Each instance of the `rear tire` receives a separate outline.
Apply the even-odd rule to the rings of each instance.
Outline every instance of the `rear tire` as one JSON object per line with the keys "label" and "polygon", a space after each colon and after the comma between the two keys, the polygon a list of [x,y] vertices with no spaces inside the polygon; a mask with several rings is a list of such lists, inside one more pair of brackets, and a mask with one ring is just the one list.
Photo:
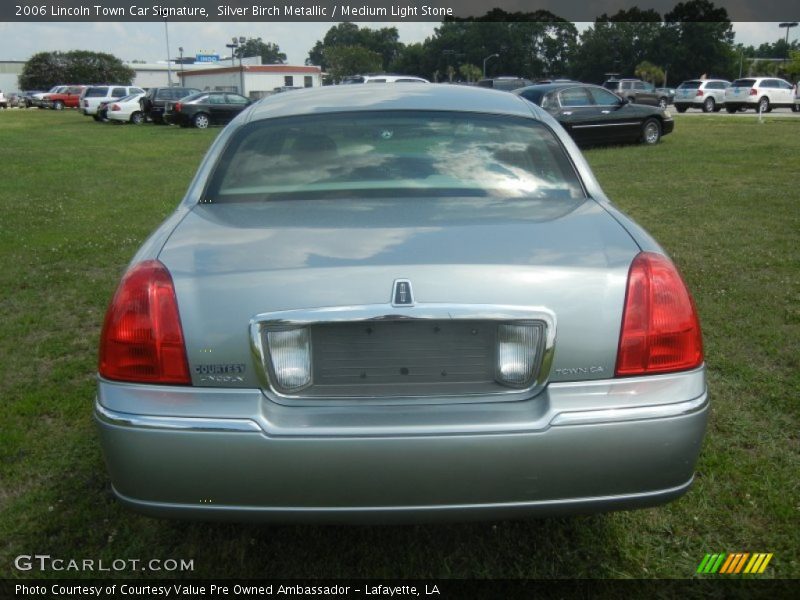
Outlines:
{"label": "rear tire", "polygon": [[53,109],[58,111],[63,110],[64,106],[63,102],[61,101],[55,101],[53,105]]}
{"label": "rear tire", "polygon": [[137,111],[133,113],[132,114],[130,118],[130,122],[135,125],[139,125],[143,123],[144,121],[144,117],[142,113],[138,111]]}
{"label": "rear tire", "polygon": [[760,98],[756,108],[756,112],[767,113],[765,112],[770,112],[771,108],[769,100],[765,95],[764,97]]}
{"label": "rear tire", "polygon": [[703,112],[707,113],[711,112],[715,110],[715,102],[713,98],[709,97],[710,98],[706,98],[703,104],[702,108]]}
{"label": "rear tire", "polygon": [[194,127],[200,129],[204,129],[208,128],[210,124],[210,120],[207,114],[201,113],[197,113],[199,114],[195,115],[192,121]]}
{"label": "rear tire", "polygon": [[643,122],[641,140],[643,144],[650,145],[655,145],[660,141],[661,135],[661,124],[656,118],[650,118]]}

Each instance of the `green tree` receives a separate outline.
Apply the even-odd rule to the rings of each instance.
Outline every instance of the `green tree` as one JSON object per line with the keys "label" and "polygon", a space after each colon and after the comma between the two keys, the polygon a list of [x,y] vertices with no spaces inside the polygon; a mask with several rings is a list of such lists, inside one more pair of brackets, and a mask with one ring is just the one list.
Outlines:
{"label": "green tree", "polygon": [[270,42],[264,42],[261,37],[256,38],[248,38],[246,42],[235,49],[235,56],[243,58],[256,56],[260,56],[263,64],[284,64],[287,58],[286,54],[282,52],[277,44]]}
{"label": "green tree", "polygon": [[597,18],[594,26],[589,28],[582,33],[572,66],[572,74],[582,81],[602,82],[608,73],[616,73],[622,76],[630,76],[635,73],[636,66],[646,60],[653,62],[657,61],[656,51],[662,28],[661,16],[655,11],[633,8],[629,10],[623,10],[611,16],[604,14]]}
{"label": "green tree", "polygon": [[657,85],[663,82],[665,74],[663,69],[647,61],[643,61],[634,69],[634,74],[644,80],[653,83]]}
{"label": "green tree", "polygon": [[483,66],[484,59],[494,53],[500,56],[487,61],[487,75],[514,75],[534,78],[544,75],[565,74],[569,69],[569,63],[577,42],[577,30],[574,25],[546,11],[508,13],[499,9],[494,9],[482,16],[446,20],[425,43],[425,59],[419,74],[430,76],[435,71],[446,72],[455,55],[459,62]]}
{"label": "green tree", "polygon": [[681,80],[695,78],[705,74],[709,77],[719,77],[730,78],[738,73],[739,57],[733,46],[734,36],[733,28],[725,8],[718,8],[709,0],[692,0],[677,4],[672,11],[666,14],[663,34],[659,42],[661,48],[671,56],[670,73],[673,79]]}
{"label": "green tree", "polygon": [[25,64],[19,78],[19,84],[22,89],[47,89],[55,85],[69,83],[94,84],[108,83],[130,85],[135,75],[135,71],[111,54],[88,51],[75,50],[67,52],[43,52],[35,54]]}
{"label": "green tree", "polygon": [[333,46],[324,50],[324,60],[330,75],[336,83],[346,76],[380,71],[381,57],[378,53],[360,46]]}
{"label": "green tree", "polygon": [[459,69],[459,73],[469,82],[473,82],[478,80],[482,77],[482,72],[481,68],[477,66],[472,64],[467,63],[460,65]]}
{"label": "green tree", "polygon": [[338,47],[346,47],[351,48],[360,47],[379,55],[380,61],[374,71],[387,71],[397,60],[403,51],[403,44],[399,42],[399,34],[395,27],[377,29],[361,28],[356,23],[344,22],[331,27],[322,40],[318,40],[310,51],[306,64],[320,65],[324,70],[330,71],[331,67],[326,54],[327,50]]}

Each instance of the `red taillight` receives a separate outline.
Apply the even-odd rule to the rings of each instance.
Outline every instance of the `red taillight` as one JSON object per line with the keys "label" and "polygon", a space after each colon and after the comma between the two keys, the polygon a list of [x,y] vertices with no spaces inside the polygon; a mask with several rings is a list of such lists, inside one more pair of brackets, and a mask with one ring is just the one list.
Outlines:
{"label": "red taillight", "polygon": [[702,97],[704,94],[703,90],[697,90],[696,95],[698,97]]}
{"label": "red taillight", "polygon": [[100,342],[99,374],[108,379],[135,382],[173,384],[190,384],[191,380],[172,278],[164,265],[157,260],[148,260],[136,265],[125,274],[107,311]]}
{"label": "red taillight", "polygon": [[121,107],[117,104],[113,104],[111,108],[112,111],[120,111],[121,109]]}
{"label": "red taillight", "polygon": [[629,272],[616,369],[616,376],[644,375],[692,369],[701,365],[704,359],[700,325],[695,306],[686,286],[674,264],[664,256],[643,251],[634,259]]}
{"label": "red taillight", "polygon": [[751,88],[748,95],[753,96],[757,95],[758,92],[757,91],[755,88]]}
{"label": "red taillight", "polygon": [[175,104],[174,107],[175,112],[181,112],[182,106],[183,105],[179,102]]}

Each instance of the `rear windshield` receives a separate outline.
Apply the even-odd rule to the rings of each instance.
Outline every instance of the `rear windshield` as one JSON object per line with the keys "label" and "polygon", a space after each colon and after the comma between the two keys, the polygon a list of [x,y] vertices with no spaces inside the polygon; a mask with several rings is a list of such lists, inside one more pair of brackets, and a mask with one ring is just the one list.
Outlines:
{"label": "rear windshield", "polygon": [[84,97],[105,97],[108,93],[108,87],[91,87],[86,90]]}
{"label": "rear windshield", "polygon": [[584,192],[573,166],[554,134],[541,123],[523,118],[467,113],[415,111],[377,111],[361,113],[343,113],[260,120],[239,129],[220,158],[204,197],[204,202],[229,202],[300,198],[342,198],[474,196],[513,198],[584,198]]}
{"label": "rear windshield", "polygon": [[702,85],[702,81],[687,81],[682,83],[681,83],[678,88],[679,89],[697,89]]}
{"label": "rear windshield", "polygon": [[756,80],[754,79],[737,79],[730,85],[733,87],[751,87],[755,86]]}

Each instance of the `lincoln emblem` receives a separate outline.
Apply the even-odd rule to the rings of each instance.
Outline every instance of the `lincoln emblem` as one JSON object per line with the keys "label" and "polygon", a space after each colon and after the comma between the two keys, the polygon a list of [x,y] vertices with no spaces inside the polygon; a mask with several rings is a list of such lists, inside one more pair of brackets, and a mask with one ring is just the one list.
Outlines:
{"label": "lincoln emblem", "polygon": [[413,306],[414,304],[413,294],[410,281],[403,279],[399,279],[394,282],[393,288],[392,301],[392,306]]}

